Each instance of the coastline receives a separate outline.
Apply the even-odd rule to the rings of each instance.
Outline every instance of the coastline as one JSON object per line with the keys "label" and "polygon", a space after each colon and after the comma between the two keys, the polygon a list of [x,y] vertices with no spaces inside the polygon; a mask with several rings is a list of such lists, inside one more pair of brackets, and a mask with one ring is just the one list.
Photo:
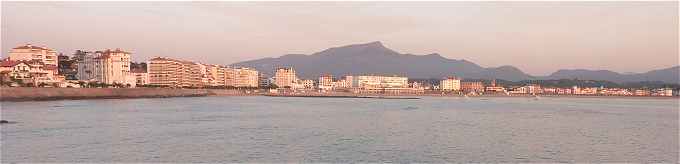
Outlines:
{"label": "coastline", "polygon": [[[361,98],[384,99],[418,99],[421,97],[465,97],[464,95],[452,94],[387,94],[365,93],[334,92],[322,93],[314,92],[291,94],[276,94],[249,92],[245,90],[209,89],[184,89],[162,88],[45,88],[23,87],[0,87],[0,102],[40,101],[67,100],[98,99],[119,99],[142,98],[158,98],[181,97],[231,96],[258,96],[281,97],[323,98]],[[581,98],[619,98],[642,99],[678,99],[679,97],[675,96],[671,97],[649,96],[620,96],[598,95],[538,95],[538,97],[558,97]],[[490,94],[467,96],[470,98],[505,97],[527,98],[537,96],[524,94],[520,95]]]}
{"label": "coastline", "polygon": [[117,99],[140,98],[157,98],[180,97],[194,97],[217,96],[247,96],[251,95],[242,90],[205,89],[182,89],[160,88],[45,88],[23,87],[0,87],[0,101],[5,102],[34,101],[67,100],[94,99]]}

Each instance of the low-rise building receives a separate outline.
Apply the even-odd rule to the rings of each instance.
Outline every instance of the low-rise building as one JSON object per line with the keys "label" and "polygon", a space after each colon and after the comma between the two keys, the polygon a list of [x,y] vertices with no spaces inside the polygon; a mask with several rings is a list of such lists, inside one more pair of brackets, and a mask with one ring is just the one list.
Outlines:
{"label": "low-rise building", "polygon": [[147,85],[149,84],[149,80],[148,71],[145,69],[137,68],[139,69],[132,69],[131,72],[133,76],[134,76],[136,81],[136,85]]}
{"label": "low-rise building", "polygon": [[483,82],[461,82],[461,86],[460,87],[462,91],[467,92],[483,92],[484,90],[484,86]]}
{"label": "low-rise building", "polygon": [[5,59],[0,62],[0,74],[3,82],[19,81],[26,84],[29,83],[35,86],[43,83],[48,84],[55,83],[60,82],[54,78],[53,70],[45,69],[46,65],[45,65],[39,60],[32,60],[28,61],[24,60],[13,60]]}

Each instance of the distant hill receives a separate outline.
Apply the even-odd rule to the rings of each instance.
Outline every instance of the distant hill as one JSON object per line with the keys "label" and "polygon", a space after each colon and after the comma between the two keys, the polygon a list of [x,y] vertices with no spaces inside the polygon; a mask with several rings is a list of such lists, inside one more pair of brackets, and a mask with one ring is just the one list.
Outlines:
{"label": "distant hill", "polygon": [[647,81],[657,81],[676,84],[680,83],[680,66],[676,66],[670,68],[655,70],[643,73],[631,73],[621,74],[616,72],[605,70],[586,70],[582,69],[566,70],[567,69],[560,70],[546,77],[541,77],[541,79],[576,79],[599,80],[604,80],[611,81],[619,83],[625,83]]}
{"label": "distant hill", "polygon": [[379,75],[398,75],[407,76],[411,78],[435,78],[439,79],[444,77],[453,75],[465,78],[488,79],[494,78],[510,80],[519,80],[528,79],[531,77],[513,66],[505,66],[493,68],[484,68],[474,63],[464,60],[447,59],[438,54],[420,55],[402,54],[385,47],[381,42],[373,42],[365,44],[358,44],[332,48],[309,55],[297,54],[290,54],[282,56],[278,58],[266,58],[231,64],[234,66],[242,66],[253,67],[270,75],[276,67],[286,66],[287,67],[294,67],[296,71],[301,78],[314,79],[325,73],[337,76],[348,75],[381,74]]}
{"label": "distant hill", "polygon": [[513,66],[506,66],[485,68],[466,60],[447,59],[436,53],[425,55],[401,54],[386,47],[380,42],[365,43],[331,48],[310,55],[300,54],[290,54],[275,58],[266,58],[235,63],[231,66],[242,66],[253,67],[271,76],[276,67],[294,67],[299,77],[307,79],[316,79],[322,74],[331,74],[335,76],[375,74],[384,75],[400,75],[420,79],[440,79],[444,77],[453,75],[470,79],[490,79],[494,78],[514,81],[544,79],[575,79],[612,81],[618,83],[648,81],[659,81],[667,83],[680,83],[680,66],[637,74],[633,73],[621,74],[616,72],[604,70],[588,70],[580,69],[570,70],[564,69],[544,77],[535,77],[527,74]]}

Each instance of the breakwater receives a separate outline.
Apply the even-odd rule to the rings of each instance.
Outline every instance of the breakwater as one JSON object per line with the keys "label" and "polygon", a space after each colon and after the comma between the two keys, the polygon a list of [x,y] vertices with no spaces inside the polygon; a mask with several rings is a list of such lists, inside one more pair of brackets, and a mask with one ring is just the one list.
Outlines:
{"label": "breakwater", "polygon": [[10,88],[4,87],[0,87],[0,101],[32,101],[51,100],[74,99],[104,99],[127,98],[152,98],[175,97],[190,97],[213,96],[233,96],[252,95],[243,90],[208,89],[182,89],[160,88],[42,88],[20,87],[14,87]]}

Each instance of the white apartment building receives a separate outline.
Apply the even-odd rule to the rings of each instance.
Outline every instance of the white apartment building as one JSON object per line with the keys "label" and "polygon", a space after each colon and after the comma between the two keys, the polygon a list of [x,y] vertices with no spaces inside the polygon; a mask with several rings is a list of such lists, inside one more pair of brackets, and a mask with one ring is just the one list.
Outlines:
{"label": "white apartment building", "polygon": [[457,91],[461,89],[461,80],[458,78],[453,77],[449,77],[440,81],[440,89],[446,91]]}
{"label": "white apartment building", "polygon": [[357,83],[357,87],[362,88],[408,88],[408,78],[406,77],[394,76],[357,76],[356,79]]}
{"label": "white apartment building", "polygon": [[80,80],[93,81],[109,84],[122,84],[134,87],[136,84],[137,78],[130,72],[131,53],[118,49],[112,50],[108,49],[104,51],[97,51],[93,53],[89,52],[77,53],[80,59],[78,62],[78,72],[77,76]]}

